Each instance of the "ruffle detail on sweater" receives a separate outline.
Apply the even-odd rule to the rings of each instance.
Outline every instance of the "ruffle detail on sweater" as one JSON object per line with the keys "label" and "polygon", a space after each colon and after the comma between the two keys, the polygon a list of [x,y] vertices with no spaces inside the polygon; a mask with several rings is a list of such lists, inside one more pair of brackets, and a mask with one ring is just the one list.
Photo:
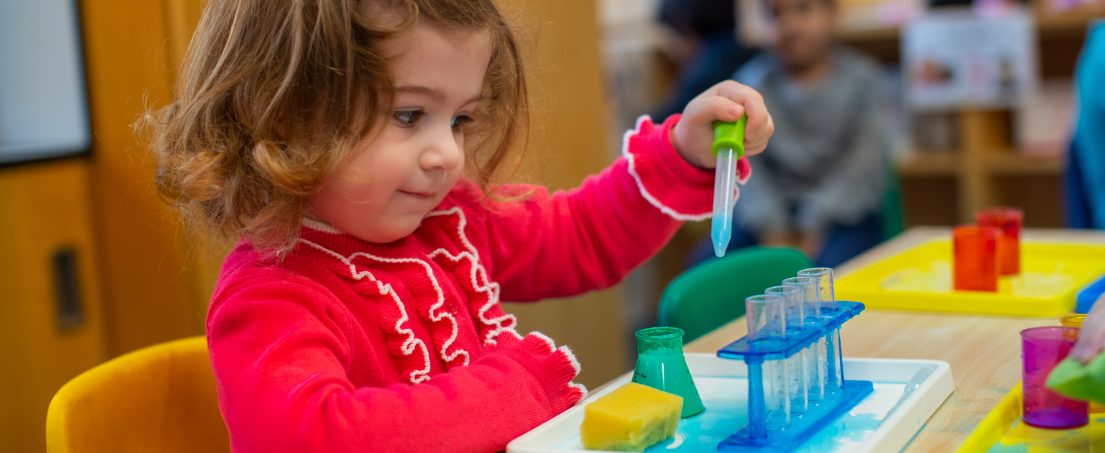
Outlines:
{"label": "ruffle detail on sweater", "polygon": [[[682,117],[676,113],[660,124],[655,124],[647,115],[639,118],[635,129],[627,131],[623,139],[623,155],[629,163],[628,170],[635,181],[641,196],[660,211],[676,220],[683,221],[703,220],[712,216],[714,171],[697,168],[685,160],[670,141],[672,129]],[[744,184],[751,175],[752,169],[746,156],[737,162],[738,183]],[[735,188],[735,199],[739,194],[739,189]]]}
{"label": "ruffle detail on sweater", "polygon": [[[349,272],[338,272],[339,276],[351,280],[355,291],[367,301],[379,301],[378,313],[388,352],[392,355],[403,375],[414,385],[429,380],[432,367],[430,357],[431,352],[438,355],[447,368],[469,365],[473,355],[468,351],[455,345],[458,335],[457,313],[452,309],[456,304],[448,301],[429,263],[419,258],[389,258],[362,252],[358,252],[345,256],[309,240],[301,239],[302,243],[336,258],[347,268]],[[394,268],[411,266],[419,268],[423,277],[403,280],[403,284],[409,293],[406,300],[387,282],[377,278],[373,270],[382,274]],[[432,345],[418,337],[410,325],[411,316],[417,316],[427,321],[430,331]]]}
{"label": "ruffle detail on sweater", "polygon": [[505,313],[500,302],[500,288],[498,284],[490,280],[485,267],[481,264],[478,251],[469,240],[466,232],[467,220],[462,210],[458,206],[448,210],[431,212],[423,222],[446,222],[439,230],[455,234],[447,243],[456,245],[455,249],[439,248],[430,253],[430,257],[443,268],[448,270],[458,277],[458,281],[467,298],[468,309],[476,324],[482,344],[486,347],[495,345],[500,335],[507,333],[518,336],[515,328],[517,321],[515,316]]}

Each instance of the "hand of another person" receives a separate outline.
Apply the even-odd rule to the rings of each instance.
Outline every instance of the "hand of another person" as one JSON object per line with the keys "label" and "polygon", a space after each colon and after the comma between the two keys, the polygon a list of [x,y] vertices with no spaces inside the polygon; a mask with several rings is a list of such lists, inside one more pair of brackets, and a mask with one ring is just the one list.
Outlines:
{"label": "hand of another person", "polygon": [[815,260],[821,253],[823,246],[823,240],[820,234],[806,232],[808,233],[800,233],[800,238],[798,242],[798,246],[811,260]]}
{"label": "hand of another person", "polygon": [[714,123],[718,121],[727,122],[734,122],[747,115],[746,127],[744,140],[746,157],[762,153],[774,131],[774,124],[761,95],[751,88],[730,80],[717,84],[693,99],[684,109],[682,118],[672,130],[671,141],[683,158],[693,165],[702,168],[715,168],[716,158],[712,150],[714,139]]}
{"label": "hand of another person", "polygon": [[1100,354],[1105,346],[1105,295],[1102,295],[1097,301],[1083,322],[1078,339],[1070,354],[1074,358],[1084,363],[1088,363],[1099,354]]}
{"label": "hand of another person", "polygon": [[776,231],[768,232],[762,235],[759,242],[764,246],[779,247],[799,247],[799,237],[794,232],[787,230],[789,231]]}

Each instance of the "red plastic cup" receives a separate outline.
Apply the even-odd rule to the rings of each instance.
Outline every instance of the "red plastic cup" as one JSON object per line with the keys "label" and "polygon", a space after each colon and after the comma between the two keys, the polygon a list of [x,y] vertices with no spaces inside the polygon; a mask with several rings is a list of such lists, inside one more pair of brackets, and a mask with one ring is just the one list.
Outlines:
{"label": "red plastic cup", "polygon": [[1069,399],[1047,388],[1046,384],[1047,378],[1054,367],[1068,355],[1074,343],[1073,338],[1077,337],[1077,329],[1059,326],[1027,328],[1021,331],[1023,368],[1023,420],[1028,425],[1041,428],[1058,429],[1076,428],[1087,424],[1089,411],[1087,402]]}
{"label": "red plastic cup", "polygon": [[1014,275],[1020,273],[1020,237],[1023,224],[1023,211],[1016,208],[999,207],[982,210],[976,213],[976,223],[980,226],[997,228],[1001,230],[998,247],[998,261],[1001,275]]}
{"label": "red plastic cup", "polygon": [[998,229],[991,227],[983,227],[971,225],[956,227],[953,231],[953,268],[954,286],[955,290],[997,292],[999,270],[997,260],[998,239],[1001,233]]}

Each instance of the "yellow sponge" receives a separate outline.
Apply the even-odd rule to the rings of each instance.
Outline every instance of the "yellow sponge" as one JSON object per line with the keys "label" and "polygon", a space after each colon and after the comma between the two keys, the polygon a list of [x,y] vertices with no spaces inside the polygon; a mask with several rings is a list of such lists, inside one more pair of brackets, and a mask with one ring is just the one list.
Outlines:
{"label": "yellow sponge", "polygon": [[582,445],[588,450],[642,451],[647,447],[673,436],[680,418],[683,401],[681,397],[640,384],[630,383],[587,405],[581,429]]}

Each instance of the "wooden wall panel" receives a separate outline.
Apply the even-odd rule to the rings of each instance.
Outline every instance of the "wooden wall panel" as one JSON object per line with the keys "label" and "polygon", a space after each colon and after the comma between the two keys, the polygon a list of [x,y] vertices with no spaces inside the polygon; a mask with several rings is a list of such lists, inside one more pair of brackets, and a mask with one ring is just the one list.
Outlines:
{"label": "wooden wall panel", "polygon": [[[523,176],[556,189],[578,186],[584,177],[599,171],[611,163],[618,150],[608,148],[607,119],[600,54],[600,37],[596,15],[597,9],[594,0],[553,1],[503,0],[501,4],[520,31],[531,95],[532,129]],[[619,287],[568,299],[529,304],[509,304],[505,309],[518,315],[522,331],[537,330],[546,333],[559,343],[570,345],[580,359],[583,370],[579,381],[589,386],[599,385],[633,366],[625,362],[626,341],[623,330],[622,308],[624,289]]]}
{"label": "wooden wall panel", "polygon": [[103,287],[106,304],[109,354],[115,355],[157,342],[202,333],[206,297],[195,284],[189,252],[192,247],[175,214],[156,194],[154,187],[154,161],[145,145],[134,133],[132,125],[148,107],[164,105],[169,99],[180,47],[173,39],[173,31],[179,29],[181,5],[168,1],[133,2],[122,0],[82,1],[95,148],[91,169],[92,197],[99,242],[102,246]]}

